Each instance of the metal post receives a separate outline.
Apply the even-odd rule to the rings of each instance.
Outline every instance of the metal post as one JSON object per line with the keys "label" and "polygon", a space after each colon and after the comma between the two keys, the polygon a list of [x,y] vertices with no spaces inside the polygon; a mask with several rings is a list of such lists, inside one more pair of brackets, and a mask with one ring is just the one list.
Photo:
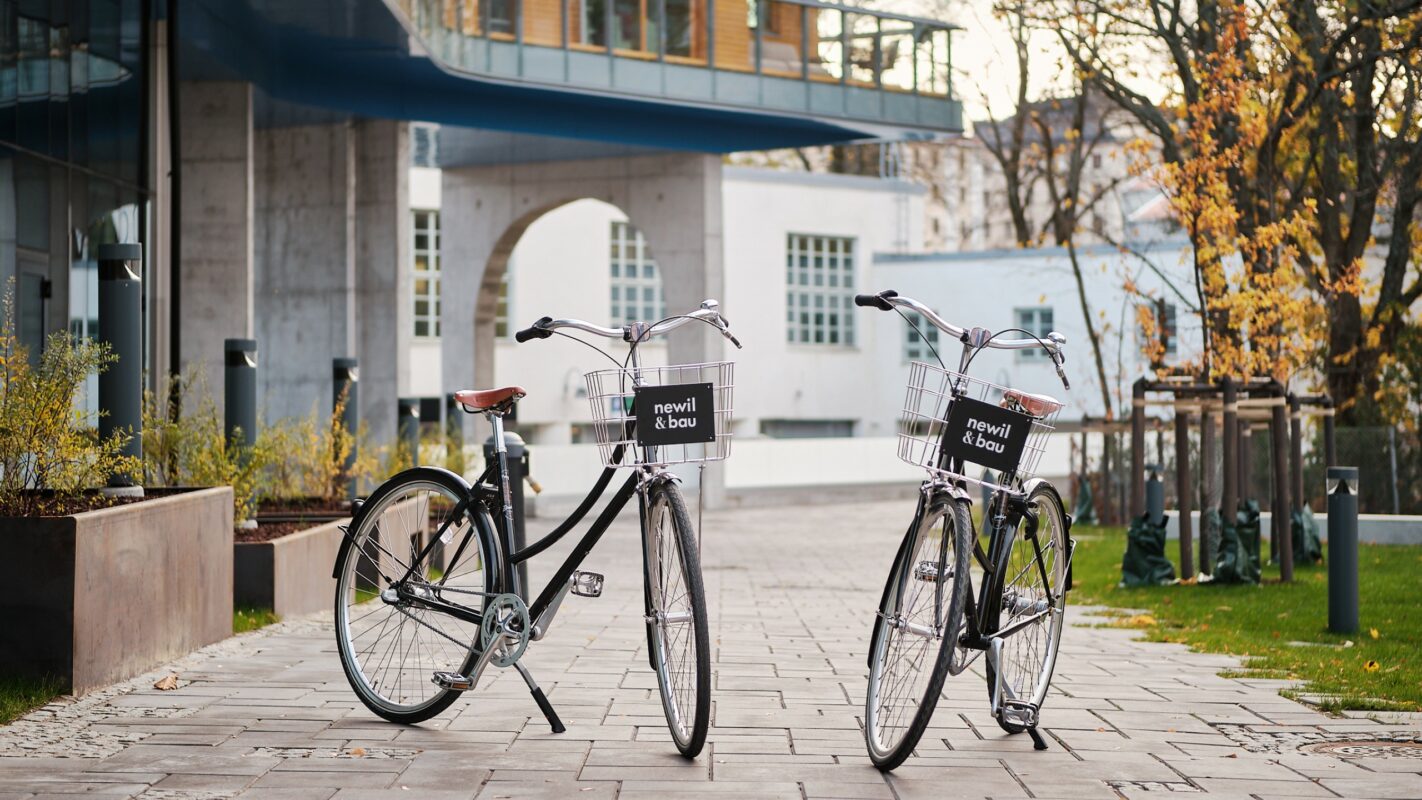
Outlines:
{"label": "metal post", "polygon": [[[342,468],[347,471],[352,470],[358,455],[357,449],[358,443],[354,439],[359,423],[358,385],[359,377],[358,358],[334,358],[333,363],[333,409],[342,409],[341,417],[342,427],[353,439],[349,454]],[[353,477],[349,482],[348,495],[353,499],[357,496],[358,487]]]}
{"label": "metal post", "polygon": [[1201,528],[1199,540],[1199,556],[1200,572],[1211,575],[1213,571],[1213,555],[1205,521],[1207,512],[1214,507],[1212,501],[1216,494],[1215,477],[1216,456],[1215,424],[1212,412],[1202,407],[1200,422],[1201,432],[1200,464],[1201,492],[1199,507],[1201,512]]}
{"label": "metal post", "polygon": [[1232,379],[1227,377],[1222,380],[1223,407],[1222,414],[1222,484],[1221,516],[1224,526],[1234,526],[1236,522],[1239,497],[1238,470],[1238,442],[1237,397],[1236,388]]}
{"label": "metal post", "polygon": [[1272,408],[1272,419],[1270,428],[1274,497],[1274,516],[1271,528],[1271,555],[1278,554],[1282,581],[1289,582],[1293,580],[1294,566],[1293,560],[1292,505],[1290,498],[1290,480],[1288,464],[1288,425],[1284,390],[1281,385],[1277,390],[1276,404]]}
{"label": "metal post", "polygon": [[[503,436],[506,449],[506,459],[514,524],[513,529],[510,533],[513,550],[517,552],[525,547],[526,537],[524,484],[528,466],[528,454],[526,443],[517,433],[505,431]],[[484,443],[483,449],[486,463],[490,463],[497,458],[497,451],[492,434]],[[520,585],[526,593],[529,587],[528,578],[528,564],[526,560],[517,565]]]}
{"label": "metal post", "polygon": [[[463,457],[464,435],[463,417],[464,413],[462,405],[456,400],[453,394],[445,395],[444,412],[445,416],[446,464],[464,464]],[[457,456],[453,455],[448,451],[457,451]]]}
{"label": "metal post", "polygon": [[1328,497],[1328,588],[1329,630],[1338,633],[1355,633],[1359,627],[1358,573],[1357,541],[1358,537],[1358,469],[1354,467],[1328,467],[1326,489]]}
{"label": "metal post", "polygon": [[397,398],[397,434],[401,449],[409,455],[409,464],[414,467],[420,463],[419,449],[420,437],[420,402],[418,398]]}
{"label": "metal post", "polygon": [[257,392],[257,344],[255,339],[226,339],[224,343],[224,429],[228,446],[241,445],[249,448],[255,445],[257,434],[256,406]]}
{"label": "metal post", "polygon": [[1145,502],[1144,490],[1145,410],[1146,383],[1142,377],[1133,384],[1133,394],[1131,415],[1131,443],[1130,498],[1129,517],[1133,520],[1143,514]]}
{"label": "metal post", "polygon": [[1247,420],[1237,420],[1238,434],[1238,470],[1237,474],[1239,498],[1240,502],[1246,503],[1253,498],[1252,477],[1253,456],[1252,443],[1252,423]]}
{"label": "metal post", "polygon": [[1188,411],[1177,407],[1175,418],[1175,445],[1176,467],[1177,501],[1179,521],[1180,573],[1182,579],[1187,579],[1195,575],[1193,563],[1193,536],[1191,514],[1191,473],[1189,459],[1189,436],[1190,416]]}
{"label": "metal post", "polygon": [[[143,361],[142,308],[142,245],[135,243],[99,245],[96,252],[99,276],[98,341],[108,346],[115,360],[98,376],[98,401],[103,415],[98,420],[99,435],[105,440],[116,434],[128,436],[121,452],[126,456],[142,459],[142,383]],[[108,476],[109,493],[142,497],[141,472],[137,474],[115,474]]]}

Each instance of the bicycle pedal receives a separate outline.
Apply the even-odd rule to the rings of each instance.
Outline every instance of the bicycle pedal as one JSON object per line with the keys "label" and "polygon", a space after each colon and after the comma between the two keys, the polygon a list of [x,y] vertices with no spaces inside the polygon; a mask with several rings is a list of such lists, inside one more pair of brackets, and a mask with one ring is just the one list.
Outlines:
{"label": "bicycle pedal", "polygon": [[472,679],[461,674],[452,672],[439,671],[432,674],[432,683],[446,690],[467,691],[473,689],[473,683]]}
{"label": "bicycle pedal", "polygon": [[944,579],[952,580],[954,573],[953,567],[945,565],[940,572],[938,561],[927,560],[919,562],[914,571],[914,578],[922,582],[937,583]]}
{"label": "bicycle pedal", "polygon": [[1039,712],[1037,705],[1027,701],[1007,699],[1002,701],[1001,714],[1003,721],[1025,728],[1032,729],[1037,728]]}
{"label": "bicycle pedal", "polygon": [[604,575],[596,573],[581,571],[577,571],[572,574],[570,590],[573,594],[584,597],[596,598],[602,594],[604,582]]}

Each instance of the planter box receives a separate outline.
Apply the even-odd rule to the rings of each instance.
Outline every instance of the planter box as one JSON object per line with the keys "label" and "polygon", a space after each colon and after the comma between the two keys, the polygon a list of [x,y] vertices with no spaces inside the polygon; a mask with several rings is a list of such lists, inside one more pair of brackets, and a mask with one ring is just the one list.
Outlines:
{"label": "planter box", "polygon": [[265,542],[238,542],[234,544],[234,600],[239,606],[271,609],[283,619],[333,608],[335,585],[332,572],[343,535],[338,526],[350,524],[348,519],[325,523]]}
{"label": "planter box", "polygon": [[0,518],[0,546],[7,555],[8,586],[0,596],[0,673],[61,676],[76,695],[123,680],[232,634],[232,556],[233,498],[231,488],[218,486],[65,517]]}
{"label": "planter box", "polygon": [[[332,573],[343,536],[339,528],[350,523],[349,518],[323,524],[267,541],[234,544],[234,600],[240,606],[271,609],[283,619],[332,609],[335,601],[335,582]],[[442,562],[442,552],[436,550],[433,561],[437,565]],[[390,509],[395,510],[419,501],[408,501]]]}

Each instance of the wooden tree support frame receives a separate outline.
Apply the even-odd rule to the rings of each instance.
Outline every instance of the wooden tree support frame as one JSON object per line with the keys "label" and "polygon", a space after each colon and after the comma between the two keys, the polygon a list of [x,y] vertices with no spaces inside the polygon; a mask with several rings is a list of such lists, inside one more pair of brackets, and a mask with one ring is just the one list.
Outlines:
{"label": "wooden tree support frame", "polygon": [[[1145,514],[1145,434],[1149,424],[1160,438],[1163,422],[1146,416],[1149,406],[1173,408],[1181,575],[1195,575],[1191,504],[1194,491],[1189,451],[1189,434],[1192,423],[1198,424],[1201,435],[1201,463],[1213,465],[1217,414],[1220,420],[1222,453],[1221,513],[1231,512],[1248,496],[1252,449],[1246,445],[1255,427],[1268,430],[1271,445],[1272,485],[1270,507],[1274,523],[1271,536],[1271,556],[1278,556],[1283,581],[1293,580],[1292,513],[1304,505],[1302,469],[1302,419],[1305,413],[1323,418],[1326,465],[1334,465],[1335,450],[1332,400],[1326,395],[1295,395],[1276,379],[1258,376],[1240,380],[1225,378],[1212,382],[1191,376],[1176,376],[1155,380],[1141,377],[1133,385],[1130,423],[1083,418],[1082,430],[1099,430],[1106,434],[1120,432],[1128,425],[1131,436],[1130,498],[1129,515],[1133,519]],[[1207,536],[1200,536],[1198,562],[1200,571],[1210,571],[1213,560]],[[1204,499],[1213,496],[1214,469],[1203,469]]]}

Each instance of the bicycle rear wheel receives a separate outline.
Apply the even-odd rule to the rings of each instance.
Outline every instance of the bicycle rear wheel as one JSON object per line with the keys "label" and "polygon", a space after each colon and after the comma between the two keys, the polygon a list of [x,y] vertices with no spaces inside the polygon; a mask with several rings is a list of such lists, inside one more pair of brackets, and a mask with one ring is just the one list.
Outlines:
{"label": "bicycle rear wheel", "polygon": [[[408,725],[429,719],[447,708],[461,693],[432,684],[434,672],[453,672],[468,676],[475,663],[481,632],[477,622],[435,609],[436,603],[478,614],[498,581],[490,556],[493,547],[487,518],[476,524],[476,516],[484,511],[466,505],[469,489],[462,479],[446,471],[422,467],[404,471],[376,489],[352,522],[351,544],[343,547],[336,564],[335,625],[339,656],[346,675],[358,698],[379,717]],[[443,529],[446,540],[420,558],[426,544]]]}
{"label": "bicycle rear wheel", "polygon": [[961,625],[968,580],[966,576],[971,553],[971,524],[966,506],[944,493],[929,500],[909,534],[910,539],[894,566],[875,628],[877,632],[871,645],[869,686],[866,694],[865,731],[867,748],[874,764],[881,770],[892,770],[901,764],[916,747],[935,710]]}
{"label": "bicycle rear wheel", "polygon": [[694,527],[678,488],[670,482],[656,484],[649,492],[643,523],[647,573],[649,645],[669,730],[680,753],[688,758],[697,756],[704,745],[709,725],[710,697],[710,650],[705,596]]}
{"label": "bicycle rear wheel", "polygon": [[[1061,500],[1055,489],[1043,480],[1029,483],[1027,507],[1037,518],[1036,534],[1029,538],[1025,521],[1003,566],[1000,629],[1019,624],[1026,624],[1003,639],[1000,664],[1004,699],[1025,701],[1040,709],[1047,694],[1059,647],[1064,622],[1066,573],[1068,562],[1066,522]],[[987,685],[990,702],[997,679],[996,670],[989,659],[986,670]],[[1026,726],[1006,720],[999,713],[997,722],[1008,733],[1021,733]]]}

